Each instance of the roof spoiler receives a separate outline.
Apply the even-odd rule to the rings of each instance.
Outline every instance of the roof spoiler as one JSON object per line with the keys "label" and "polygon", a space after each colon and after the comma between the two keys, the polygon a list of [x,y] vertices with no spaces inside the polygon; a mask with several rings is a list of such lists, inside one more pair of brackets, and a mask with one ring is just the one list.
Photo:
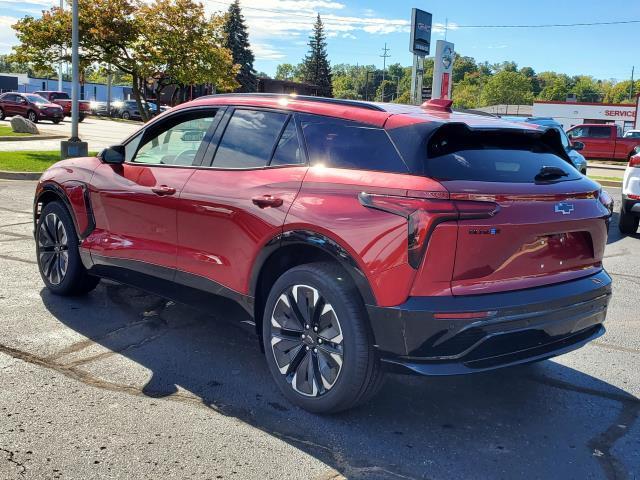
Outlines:
{"label": "roof spoiler", "polygon": [[423,109],[439,111],[451,113],[452,111],[452,107],[453,101],[450,99],[431,99],[424,102],[421,106]]}

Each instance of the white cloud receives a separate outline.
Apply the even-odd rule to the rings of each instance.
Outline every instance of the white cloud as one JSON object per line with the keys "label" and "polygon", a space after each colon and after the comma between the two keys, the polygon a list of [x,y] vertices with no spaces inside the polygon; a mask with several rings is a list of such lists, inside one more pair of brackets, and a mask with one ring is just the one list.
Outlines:
{"label": "white cloud", "polygon": [[340,36],[343,38],[353,39],[357,39],[357,37],[351,33],[344,33]]}
{"label": "white cloud", "polygon": [[0,53],[9,53],[13,45],[17,44],[17,40],[15,36],[14,30],[10,27],[19,19],[14,17],[4,16],[0,16]]}
{"label": "white cloud", "polygon": [[272,45],[260,43],[252,43],[252,49],[254,54],[257,60],[280,60],[285,58],[285,54],[273,47]]}

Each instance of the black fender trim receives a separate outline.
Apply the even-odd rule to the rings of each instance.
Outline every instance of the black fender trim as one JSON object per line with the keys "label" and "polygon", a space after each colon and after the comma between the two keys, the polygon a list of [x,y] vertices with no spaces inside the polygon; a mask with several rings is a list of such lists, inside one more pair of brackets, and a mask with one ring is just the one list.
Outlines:
{"label": "black fender trim", "polygon": [[275,253],[278,249],[295,245],[305,245],[317,248],[328,254],[338,262],[347,272],[353,280],[361,295],[365,304],[375,306],[377,302],[366,276],[352,257],[339,243],[319,233],[307,230],[292,230],[286,231],[270,240],[257,257],[252,270],[249,289],[250,296],[255,298],[258,281],[263,266],[271,255]]}
{"label": "black fender trim", "polygon": [[53,183],[46,183],[42,186],[42,190],[38,196],[34,201],[34,235],[37,221],[40,214],[38,207],[40,200],[45,193],[53,193],[64,203],[70,214],[74,223],[75,229],[80,241],[84,240],[96,228],[95,220],[89,194],[89,190],[86,183],[73,181],[75,182],[69,182],[82,188],[87,218],[87,227],[80,233],[75,212],[64,190],[60,185]]}

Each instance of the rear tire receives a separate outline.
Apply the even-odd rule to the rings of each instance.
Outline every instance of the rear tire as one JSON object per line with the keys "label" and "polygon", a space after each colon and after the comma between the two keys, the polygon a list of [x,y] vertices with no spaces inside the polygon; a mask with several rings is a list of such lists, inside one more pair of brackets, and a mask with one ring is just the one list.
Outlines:
{"label": "rear tire", "polygon": [[5,115],[4,111],[1,107],[0,110],[0,120],[4,120],[6,118]]}
{"label": "rear tire", "polygon": [[86,117],[81,115],[78,120],[79,122],[83,122],[84,121]]}
{"label": "rear tire", "polygon": [[58,125],[61,121],[61,119],[55,119],[51,121],[56,125]]}
{"label": "rear tire", "polygon": [[274,284],[267,299],[263,321],[263,339],[268,367],[276,383],[287,399],[297,406],[314,413],[333,413],[351,408],[370,399],[382,385],[383,377],[364,306],[358,291],[341,268],[333,263],[314,263],[294,267],[283,274]]}
{"label": "rear tire", "polygon": [[640,222],[640,218],[630,213],[625,212],[623,208],[621,208],[619,218],[619,228],[620,232],[624,234],[629,235],[635,234],[638,228]]}
{"label": "rear tire", "polygon": [[83,295],[94,289],[99,282],[99,278],[89,275],[81,260],[78,248],[79,242],[71,216],[67,209],[61,202],[56,201],[47,204],[43,209],[36,225],[36,252],[38,265],[41,276],[47,288],[54,294],[64,296]]}

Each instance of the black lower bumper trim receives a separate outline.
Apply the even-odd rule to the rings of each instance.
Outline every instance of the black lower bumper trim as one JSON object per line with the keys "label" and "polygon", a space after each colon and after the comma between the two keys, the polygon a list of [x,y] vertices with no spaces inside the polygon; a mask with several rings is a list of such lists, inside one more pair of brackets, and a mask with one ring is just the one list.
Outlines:
{"label": "black lower bumper trim", "polygon": [[[602,271],[594,275],[568,282],[524,290],[483,295],[450,297],[414,297],[398,307],[368,307],[377,347],[384,362],[391,367],[398,367],[418,373],[441,375],[465,373],[484,370],[551,357],[579,347],[604,331],[603,325],[611,295],[611,278]],[[461,312],[492,312],[487,318],[438,318],[433,313],[457,313]]]}

